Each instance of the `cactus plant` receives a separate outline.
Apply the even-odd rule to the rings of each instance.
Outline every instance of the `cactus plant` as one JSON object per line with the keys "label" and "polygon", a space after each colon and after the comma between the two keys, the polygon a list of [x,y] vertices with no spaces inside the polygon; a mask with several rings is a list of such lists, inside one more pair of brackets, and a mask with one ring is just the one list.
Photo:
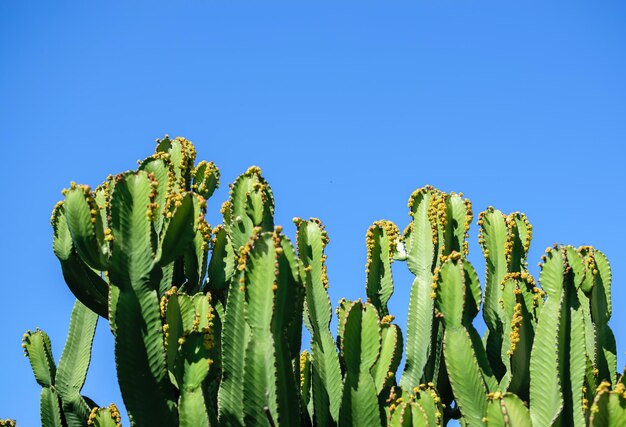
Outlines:
{"label": "cactus plant", "polygon": [[[538,284],[527,269],[527,257],[533,229],[523,213],[504,214],[491,206],[479,215],[480,241],[485,261],[485,286],[482,290],[476,270],[468,260],[468,231],[473,218],[472,205],[462,194],[446,193],[426,185],[409,197],[409,223],[402,234],[390,220],[375,221],[366,233],[365,300],[341,300],[336,308],[337,333],[330,331],[333,316],[325,252],[330,239],[320,219],[295,219],[295,246],[274,222],[274,194],[257,166],[237,177],[222,208],[223,223],[211,228],[204,217],[209,199],[219,185],[220,172],[212,162],[198,161],[191,141],[166,137],[157,141],[155,153],[139,163],[138,169],[109,177],[96,189],[72,183],[52,213],[53,247],[67,285],[77,299],[72,315],[67,342],[57,368],[49,339],[41,329],[25,334],[23,344],[41,391],[41,416],[43,426],[119,426],[122,420],[116,406],[101,407],[79,393],[85,381],[97,319],[106,318],[114,337],[117,375],[131,425],[188,426],[333,426],[439,426],[457,418],[465,426],[623,425],[624,383],[616,378],[616,341],[608,325],[611,315],[611,271],[605,255],[591,247],[554,246],[542,259]],[[415,277],[409,291],[407,328],[403,334],[388,306],[396,288],[393,278],[395,263],[404,263]],[[482,339],[473,323],[482,306],[487,331]],[[302,326],[310,332],[309,349],[302,350]],[[406,360],[400,377],[398,371],[403,354]]]}
{"label": "cactus plant", "polygon": [[81,396],[80,392],[84,384],[91,358],[91,351],[98,315],[76,300],[71,316],[68,336],[61,358],[57,367],[53,358],[50,339],[46,333],[38,328],[35,332],[28,331],[24,334],[22,346],[25,354],[29,359],[36,381],[42,386],[41,395],[41,419],[42,425],[61,426],[84,426],[89,417],[91,409],[91,399]]}

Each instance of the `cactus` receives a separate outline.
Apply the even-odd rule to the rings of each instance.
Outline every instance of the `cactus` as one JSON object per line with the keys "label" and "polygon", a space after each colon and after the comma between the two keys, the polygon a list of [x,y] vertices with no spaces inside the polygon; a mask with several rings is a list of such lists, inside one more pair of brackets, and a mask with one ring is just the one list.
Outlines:
{"label": "cactus", "polygon": [[327,292],[328,282],[325,261],[324,248],[329,242],[328,236],[320,220],[313,218],[309,221],[293,218],[297,228],[297,247],[303,270],[302,275],[305,288],[305,307],[306,313],[305,324],[311,334],[311,368],[312,412],[314,424],[318,426],[328,426],[338,423],[343,389],[342,374],[334,340],[329,329],[332,315],[331,303]]}
{"label": "cactus", "polygon": [[497,427],[520,426],[527,426],[531,425],[530,413],[522,400],[516,395],[512,393],[502,393],[498,391],[488,394],[488,407],[483,421],[489,426]]}
{"label": "cactus", "polygon": [[[204,218],[208,201],[219,185],[220,172],[212,162],[196,161],[195,148],[187,139],[166,137],[157,141],[155,153],[139,163],[137,170],[110,176],[96,189],[72,183],[52,212],[53,248],[67,285],[77,299],[72,315],[67,342],[57,368],[48,336],[39,329],[24,336],[24,347],[41,390],[41,416],[43,426],[120,426],[120,414],[115,404],[102,408],[80,394],[90,361],[91,346],[98,317],[107,319],[114,338],[118,380],[132,425],[231,426],[258,425],[279,426],[439,426],[458,418],[463,426],[623,425],[625,384],[617,378],[615,338],[608,325],[611,315],[611,271],[605,255],[591,247],[554,246],[542,259],[539,284],[528,271],[527,258],[533,228],[522,212],[506,215],[491,207],[479,215],[480,241],[485,261],[485,287],[483,292],[475,269],[468,260],[468,231],[473,218],[471,203],[460,194],[446,193],[426,185],[409,196],[410,223],[402,234],[392,221],[378,220],[366,231],[365,302],[342,299],[336,307],[337,334],[330,332],[332,316],[325,251],[330,239],[320,219],[294,219],[296,231],[295,247],[274,222],[274,194],[258,168],[253,166],[235,180],[222,207],[223,223],[211,228]],[[406,334],[396,325],[388,304],[395,291],[392,268],[395,261],[404,262],[415,277],[411,286]],[[482,307],[487,330],[482,340],[472,322]],[[310,333],[309,349],[301,351],[303,324]],[[396,373],[404,353],[407,359],[400,379]],[[10,419],[0,425],[15,425]]]}
{"label": "cactus", "polygon": [[612,390],[608,381],[603,381],[598,387],[596,396],[591,407],[591,413],[589,421],[589,425],[593,427],[605,426],[608,427],[617,427],[626,424],[626,388],[621,380]]}
{"label": "cactus", "polygon": [[22,347],[30,362],[36,381],[42,386],[41,397],[41,420],[43,426],[83,426],[87,422],[91,409],[88,403],[90,399],[82,397],[80,392],[84,384],[91,357],[91,351],[98,315],[83,305],[80,301],[76,301],[71,316],[68,336],[61,358],[57,367],[53,358],[50,339],[46,333],[38,328],[35,332],[28,331],[24,334]]}
{"label": "cactus", "polygon": [[391,403],[385,408],[387,415],[387,425],[394,427],[399,426],[405,427],[420,426],[437,426],[441,425],[442,419],[443,406],[437,391],[433,388],[434,384],[429,385],[421,384],[406,395],[407,397],[396,395],[396,391],[394,387],[389,399]]}
{"label": "cactus", "polygon": [[101,427],[121,427],[121,416],[115,404],[111,404],[110,406],[104,408],[94,407],[90,413],[87,423],[88,426]]}
{"label": "cactus", "polygon": [[[614,361],[615,349],[610,343],[606,348],[596,348],[595,337],[598,331],[608,336],[606,321],[611,311],[607,310],[605,289],[593,291],[594,287],[610,283],[610,272],[604,265],[598,269],[593,257],[594,252],[588,248],[577,250],[570,246],[556,246],[547,250],[543,260],[540,282],[548,297],[541,311],[531,356],[530,400],[538,402],[530,408],[534,424],[559,422],[568,425],[586,425],[589,416],[588,409],[589,393],[604,380],[610,385],[614,382],[616,367],[610,360]],[[593,317],[591,308],[599,305],[597,299],[600,294],[604,298],[601,305],[609,314]],[[599,360],[606,366],[602,377],[598,378],[600,371],[596,366]],[[554,390],[549,399],[540,399],[547,391]],[[599,254],[598,259],[604,258]]]}
{"label": "cactus", "polygon": [[[504,390],[509,390],[528,400],[530,343],[533,343],[534,331],[538,314],[545,295],[535,284],[534,278],[527,272],[527,255],[532,237],[532,226],[524,214],[517,212],[507,215],[490,207],[479,215],[480,234],[479,239],[486,262],[484,306],[483,316],[488,327],[487,340],[488,357],[494,373]],[[529,303],[531,296],[533,303]]]}
{"label": "cactus", "polygon": [[243,273],[246,308],[246,320],[250,327],[251,336],[245,351],[244,392],[244,411],[246,424],[262,425],[268,422],[263,408],[268,408],[271,419],[283,425],[295,425],[299,423],[300,413],[297,388],[292,365],[292,359],[299,355],[299,340],[295,349],[291,348],[288,338],[290,325],[293,320],[297,319],[298,303],[291,305],[300,299],[300,289],[298,266],[294,265],[295,255],[290,243],[280,233],[280,228],[273,233],[264,232],[259,229],[254,231],[250,240],[242,250],[239,262],[239,268]]}
{"label": "cactus", "polygon": [[372,304],[357,301],[349,304],[343,322],[344,335],[341,339],[341,352],[345,367],[345,382],[340,413],[340,425],[361,426],[365,425],[376,426],[382,425],[381,412],[377,402],[376,386],[371,371],[380,353],[381,337],[378,315],[375,308]]}

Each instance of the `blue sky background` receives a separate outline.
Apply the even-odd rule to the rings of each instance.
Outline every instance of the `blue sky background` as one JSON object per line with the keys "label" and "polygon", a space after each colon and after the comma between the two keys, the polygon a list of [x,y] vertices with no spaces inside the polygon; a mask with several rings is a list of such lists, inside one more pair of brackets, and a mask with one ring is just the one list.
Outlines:
{"label": "blue sky background", "polygon": [[[39,390],[20,346],[21,333],[38,326],[49,332],[57,359],[64,344],[73,297],[65,285],[51,248],[50,211],[71,180],[96,186],[109,173],[129,169],[152,152],[154,139],[165,134],[185,136],[196,144],[199,159],[214,160],[222,171],[222,186],[209,203],[209,223],[219,224],[219,206],[227,197],[227,184],[251,164],[260,165],[277,195],[276,219],[293,236],[292,216],[318,216],[326,223],[331,239],[328,254],[331,300],[364,296],[365,231],[374,220],[385,218],[406,226],[408,194],[428,183],[447,191],[462,191],[472,200],[476,214],[491,204],[504,211],[523,210],[535,227],[529,262],[533,274],[542,251],[554,242],[595,245],[610,257],[614,275],[614,314],[611,324],[617,337],[620,368],[626,363],[626,311],[619,308],[626,302],[623,213],[625,206],[622,189],[626,176],[622,144],[626,141],[626,6],[624,2],[494,1],[363,2],[267,3],[182,1],[174,6],[159,2],[46,2],[6,0],[0,3],[0,124],[4,141],[0,183],[0,282],[3,305],[0,315],[0,417],[18,418],[21,426],[39,425]],[[84,393],[102,405],[122,402],[115,377],[112,339],[106,323],[100,321]],[[402,263],[395,266],[396,292],[390,307],[401,325],[405,325],[410,276]],[[484,268],[474,225],[470,237],[470,258],[481,273]]]}

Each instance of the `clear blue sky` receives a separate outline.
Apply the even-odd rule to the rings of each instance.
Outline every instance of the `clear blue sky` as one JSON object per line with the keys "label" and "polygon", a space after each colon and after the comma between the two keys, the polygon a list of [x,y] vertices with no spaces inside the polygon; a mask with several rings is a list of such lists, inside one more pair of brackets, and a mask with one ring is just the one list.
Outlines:
{"label": "clear blue sky", "polygon": [[[210,203],[209,223],[219,223],[219,206],[227,197],[227,184],[250,165],[259,165],[275,191],[277,220],[293,236],[292,216],[320,216],[331,236],[329,263],[331,301],[364,296],[365,232],[371,221],[387,217],[403,228],[408,220],[406,202],[411,191],[428,183],[447,191],[462,191],[472,200],[476,214],[491,204],[504,211],[523,210],[534,225],[531,273],[545,247],[555,242],[594,245],[606,252],[613,266],[615,312],[611,323],[618,339],[619,367],[626,363],[626,310],[626,274],[624,212],[626,117],[626,5],[619,1],[497,1],[357,2],[301,2],[294,4],[207,1],[157,2],[56,2],[4,0],[0,4],[0,125],[4,142],[0,184],[3,200],[0,212],[0,281],[4,303],[0,315],[0,417],[16,417],[22,426],[37,426],[39,390],[20,347],[21,333],[39,326],[50,334],[57,359],[63,347],[73,300],[51,249],[50,210],[71,180],[96,186],[108,173],[129,169],[152,152],[154,139],[165,134],[185,136],[197,145],[198,159],[214,160],[222,170],[223,184]],[[85,393],[101,405],[121,402],[114,370],[112,339],[106,323],[100,322]],[[401,325],[405,324],[410,276],[399,263],[391,308]],[[471,259],[481,273],[485,270],[473,227],[470,239]]]}

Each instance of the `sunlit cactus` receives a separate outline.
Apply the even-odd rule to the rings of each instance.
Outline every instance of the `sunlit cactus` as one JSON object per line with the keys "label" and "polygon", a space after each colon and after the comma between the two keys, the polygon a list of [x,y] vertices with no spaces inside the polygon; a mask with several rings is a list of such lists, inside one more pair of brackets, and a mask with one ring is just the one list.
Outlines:
{"label": "sunlit cactus", "polygon": [[[475,267],[468,261],[469,231],[473,219],[472,204],[459,193],[446,193],[426,185],[409,197],[410,222],[403,233],[389,220],[376,220],[366,232],[365,286],[362,300],[340,300],[333,311],[329,293],[326,249],[330,239],[321,220],[294,218],[295,229],[285,230],[274,223],[274,194],[258,167],[252,166],[235,180],[221,209],[224,223],[210,227],[204,213],[219,206],[209,200],[219,185],[220,172],[213,162],[197,161],[194,145],[184,138],[157,140],[155,153],[138,164],[138,169],[110,176],[96,188],[72,183],[52,212],[53,246],[65,281],[76,299],[66,344],[58,364],[54,362],[49,337],[39,329],[24,334],[23,346],[41,390],[40,406],[42,426],[121,426],[121,413],[115,405],[101,407],[81,393],[91,358],[91,347],[98,318],[107,319],[114,338],[117,376],[131,426],[441,426],[456,418],[463,426],[618,426],[626,424],[626,387],[617,377],[616,340],[608,325],[611,315],[611,271],[605,255],[589,246],[554,245],[542,258],[539,282],[528,272],[527,259],[533,231],[527,217],[519,211],[506,215],[491,206],[478,216],[479,240],[485,260],[484,290]],[[408,323],[403,333],[388,303],[398,289],[408,297]],[[405,264],[414,277],[413,283],[394,283],[393,271]],[[481,309],[487,328],[482,338],[473,323]],[[310,333],[310,342],[302,343],[303,327]],[[10,419],[0,425],[16,425]]]}
{"label": "sunlit cactus", "polygon": [[37,383],[42,387],[40,405],[42,426],[83,426],[88,420],[93,404],[92,400],[81,395],[81,390],[84,384],[91,358],[91,350],[97,322],[98,315],[83,305],[80,301],[76,301],[71,316],[68,337],[60,360],[57,367],[53,357],[50,339],[46,333],[39,329],[33,332],[28,331],[23,335],[22,345],[25,354],[29,359]]}
{"label": "sunlit cactus", "polygon": [[115,404],[112,404],[107,407],[102,408],[94,407],[90,413],[87,421],[87,425],[95,427],[121,427],[121,416],[118,409]]}

